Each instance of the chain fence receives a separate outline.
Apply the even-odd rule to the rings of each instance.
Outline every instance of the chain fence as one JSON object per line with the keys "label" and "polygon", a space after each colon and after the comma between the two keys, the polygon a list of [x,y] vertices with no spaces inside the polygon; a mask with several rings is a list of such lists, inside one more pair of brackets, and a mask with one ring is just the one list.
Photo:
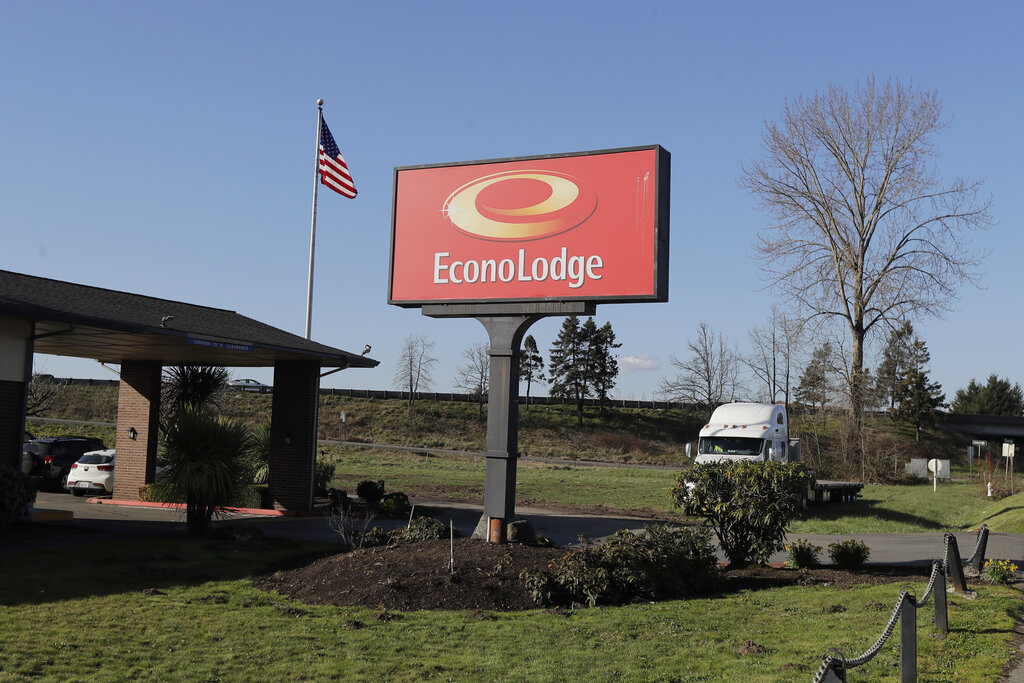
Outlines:
{"label": "chain fence", "polygon": [[916,610],[925,607],[931,597],[935,600],[935,630],[944,633],[948,631],[948,618],[946,596],[946,575],[950,574],[957,593],[969,593],[963,578],[963,567],[964,563],[981,568],[985,553],[989,531],[986,525],[982,525],[978,532],[974,549],[966,561],[960,557],[955,536],[950,533],[944,534],[944,547],[943,560],[933,560],[931,573],[927,587],[920,601],[916,600],[908,588],[902,588],[889,619],[880,636],[871,647],[858,657],[846,659],[839,650],[830,650],[823,658],[820,666],[813,679],[813,683],[830,683],[847,680],[846,674],[849,670],[867,664],[879,653],[894,631],[897,623],[901,624],[900,651],[900,683],[915,681],[917,676],[916,651]]}

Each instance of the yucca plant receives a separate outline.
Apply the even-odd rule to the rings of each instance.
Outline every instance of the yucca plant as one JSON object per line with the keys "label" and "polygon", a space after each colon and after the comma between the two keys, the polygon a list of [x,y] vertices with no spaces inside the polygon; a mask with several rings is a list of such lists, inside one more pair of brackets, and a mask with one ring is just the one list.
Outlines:
{"label": "yucca plant", "polygon": [[253,483],[259,485],[266,485],[269,471],[270,449],[271,422],[265,421],[252,430],[252,455],[254,471],[253,476]]}
{"label": "yucca plant", "polygon": [[161,483],[164,498],[173,502],[184,502],[186,509],[186,521],[189,535],[195,537],[207,535],[215,509],[238,503],[253,480],[252,441],[249,431],[242,423],[215,416],[203,407],[185,404],[179,407],[164,431],[162,443],[168,466]]}

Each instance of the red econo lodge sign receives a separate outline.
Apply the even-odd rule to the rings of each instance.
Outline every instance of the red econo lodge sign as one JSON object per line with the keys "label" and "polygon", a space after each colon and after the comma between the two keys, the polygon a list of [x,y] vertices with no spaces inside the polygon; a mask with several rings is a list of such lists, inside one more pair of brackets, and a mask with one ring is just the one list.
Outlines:
{"label": "red econo lodge sign", "polygon": [[395,170],[389,303],[404,306],[447,303],[597,300],[614,302],[667,300],[668,272],[669,153],[659,146],[559,155],[400,168]]}

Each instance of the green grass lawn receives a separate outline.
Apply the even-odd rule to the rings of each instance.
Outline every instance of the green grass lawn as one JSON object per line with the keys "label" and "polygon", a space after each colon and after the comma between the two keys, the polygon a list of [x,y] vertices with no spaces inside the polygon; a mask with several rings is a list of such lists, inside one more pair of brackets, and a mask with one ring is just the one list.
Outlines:
{"label": "green grass lawn", "polygon": [[[941,484],[935,493],[929,483],[893,486],[866,485],[859,501],[847,503],[811,505],[789,528],[793,533],[909,533],[971,529],[985,523],[994,531],[1024,533],[1024,493],[1001,499],[987,498],[978,483],[957,482]],[[578,507],[581,511],[617,511],[624,514],[675,514],[668,491],[678,473],[674,470],[600,467],[520,461],[517,473],[517,503],[524,506],[567,505]],[[336,461],[336,475],[332,485],[353,492],[359,481],[384,479],[387,491],[403,491],[412,497],[442,498],[454,502],[483,503],[484,459],[461,456],[432,455],[353,448],[330,448],[327,455]]]}
{"label": "green grass lawn", "polygon": [[[601,506],[638,514],[650,510],[671,511],[670,499],[667,492],[675,473],[667,470],[583,466],[570,464],[544,464],[520,460],[517,471],[517,503],[521,505],[570,505],[596,510]],[[427,455],[405,452],[350,448],[340,451],[332,446],[327,453],[336,463],[334,486],[354,493],[357,483],[365,479],[384,480],[387,491],[403,491],[412,497],[440,498],[454,502],[483,503],[485,459],[465,456]]]}
{"label": "green grass lawn", "polygon": [[965,482],[941,484],[935,492],[930,484],[891,486],[866,486],[857,502],[848,503],[811,505],[807,513],[791,525],[790,530],[797,533],[907,533],[936,531],[941,532],[976,528],[985,522],[992,531],[1024,533],[1024,515],[1019,514],[1019,508],[1024,502],[1024,495],[1020,494],[997,501],[986,497],[978,485]]}
{"label": "green grass lawn", "polygon": [[[157,539],[124,541],[66,549],[5,554],[0,572],[0,680],[313,680],[476,681],[480,680],[773,681],[809,680],[829,647],[856,657],[873,643],[885,625],[901,584],[838,590],[823,586],[754,591],[703,599],[573,611],[532,610],[520,613],[408,612],[386,622],[369,609],[309,606],[253,588],[247,577],[282,563],[302,561],[331,550],[326,546],[278,541],[224,542]],[[938,638],[931,633],[930,606],[918,614],[919,681],[996,681],[1009,658],[1020,592],[1008,587],[981,585],[974,601],[950,596],[950,634]],[[873,662],[850,673],[852,680],[895,680],[897,656],[892,639]],[[737,654],[747,639],[765,647],[764,654]],[[920,596],[924,581],[912,584]]]}

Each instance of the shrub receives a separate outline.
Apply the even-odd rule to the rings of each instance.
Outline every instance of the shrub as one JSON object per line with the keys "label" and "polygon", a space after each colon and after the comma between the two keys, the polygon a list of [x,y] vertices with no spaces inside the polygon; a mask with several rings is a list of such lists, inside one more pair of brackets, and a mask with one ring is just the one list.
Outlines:
{"label": "shrub", "polygon": [[403,518],[409,515],[411,509],[411,505],[408,496],[403,492],[385,494],[380,501],[378,511],[382,516],[390,518]]}
{"label": "shrub", "polygon": [[357,496],[361,498],[368,503],[375,503],[379,501],[384,494],[384,481],[363,480],[357,485],[356,492]]}
{"label": "shrub", "polygon": [[[408,527],[401,527],[391,532],[396,540],[403,540],[415,542],[427,540],[446,539],[450,537],[451,532],[450,525],[431,517],[419,517],[414,519]],[[453,531],[455,537],[461,537],[461,533],[457,529]]]}
{"label": "shrub", "polygon": [[386,545],[393,539],[391,533],[380,527],[370,527],[363,531],[360,538],[360,547],[372,547]]}
{"label": "shrub", "polygon": [[139,500],[149,502],[175,502],[171,488],[166,483],[156,482],[157,483],[146,484],[139,487]]}
{"label": "shrub", "polygon": [[801,509],[810,476],[801,463],[741,461],[700,464],[678,474],[675,485],[670,490],[676,504],[687,515],[703,519],[714,530],[723,551],[732,564],[744,565],[753,560],[763,564],[775,552],[784,548],[786,527]]}
{"label": "shrub", "polygon": [[317,458],[314,465],[314,471],[313,475],[315,496],[326,496],[328,492],[328,487],[334,476],[336,467],[335,463],[325,458]]}
{"label": "shrub", "polygon": [[0,527],[13,525],[28,517],[31,506],[36,497],[36,491],[27,475],[16,469],[0,465]]}
{"label": "shrub", "polygon": [[650,525],[643,533],[635,535],[626,530],[617,531],[606,543],[599,545],[584,541],[583,545],[566,553],[546,571],[523,571],[519,577],[540,605],[567,605],[581,602],[591,606],[599,604],[622,604],[636,599],[651,600],[678,598],[711,592],[717,585],[717,567],[708,529],[696,527],[679,528],[666,525]]}
{"label": "shrub", "polygon": [[1014,573],[1018,570],[1018,566],[1010,560],[1006,560],[988,559],[985,564],[982,571],[983,578],[988,581],[994,583],[1009,583],[1013,578]]}
{"label": "shrub", "polygon": [[800,569],[807,568],[811,568],[819,566],[819,554],[823,548],[805,540],[799,539],[784,547],[788,553],[788,564],[793,567]]}
{"label": "shrub", "polygon": [[829,554],[833,564],[842,569],[851,569],[861,567],[866,561],[870,554],[869,549],[864,542],[852,539],[841,542],[836,542],[829,544]]}
{"label": "shrub", "polygon": [[332,508],[328,517],[328,523],[331,529],[340,536],[343,547],[347,549],[354,549],[369,545],[379,545],[383,543],[378,541],[376,527],[371,526],[376,514],[361,508],[357,509],[353,506],[343,505]]}
{"label": "shrub", "polygon": [[251,430],[252,439],[253,477],[253,483],[260,485],[266,484],[269,472],[270,449],[271,439],[271,421],[264,421]]}
{"label": "shrub", "polygon": [[268,491],[268,486],[242,485],[235,495],[233,504],[238,507],[256,509],[264,508],[264,492]]}
{"label": "shrub", "polygon": [[[273,507],[269,492],[269,487],[265,485],[252,485],[241,482],[232,497],[232,503],[228,507],[235,507],[261,509],[269,509]],[[139,500],[147,502],[162,502],[166,503],[181,502],[175,499],[175,494],[171,487],[164,483],[153,483],[140,486],[138,490]]]}

